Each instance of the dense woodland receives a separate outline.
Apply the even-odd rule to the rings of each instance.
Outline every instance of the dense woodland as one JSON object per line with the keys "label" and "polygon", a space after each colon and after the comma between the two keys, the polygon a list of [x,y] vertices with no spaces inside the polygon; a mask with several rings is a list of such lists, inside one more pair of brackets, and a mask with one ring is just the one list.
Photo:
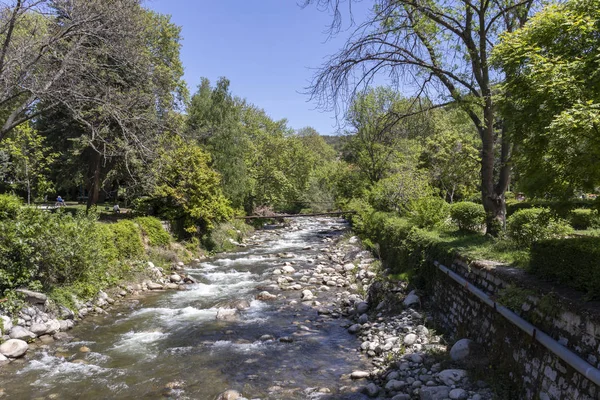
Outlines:
{"label": "dense woodland", "polygon": [[[357,229],[366,228],[369,216],[380,213],[451,239],[469,232],[488,252],[482,255],[519,263],[535,241],[572,235],[576,228],[581,235],[595,236],[599,226],[598,203],[593,201],[600,185],[600,0],[569,0],[547,4],[535,0],[471,1],[374,0],[370,17],[351,34],[346,45],[322,65],[306,92],[322,106],[339,109],[340,136],[323,136],[309,125],[296,131],[234,92],[226,76],[213,83],[206,79],[191,91],[184,82],[180,55],[180,29],[166,16],[147,10],[139,0],[14,0],[0,4],[0,193],[6,193],[0,199],[0,292],[24,285],[70,285],[89,278],[87,269],[101,260],[138,257],[116,243],[120,253],[93,252],[108,235],[131,234],[131,226],[109,233],[97,226],[97,204],[118,204],[129,212],[120,219],[150,216],[169,222],[177,239],[210,247],[212,233],[236,215],[358,210]],[[344,34],[344,8],[353,1],[307,0],[305,6],[328,10],[333,16],[330,34]],[[45,212],[36,207],[43,203],[53,206],[58,194],[70,202],[86,203],[78,215]],[[370,84],[376,74],[391,77],[389,86],[374,87]],[[78,264],[78,273],[57,270],[53,264]],[[68,238],[54,244],[53,230],[62,231]]]}

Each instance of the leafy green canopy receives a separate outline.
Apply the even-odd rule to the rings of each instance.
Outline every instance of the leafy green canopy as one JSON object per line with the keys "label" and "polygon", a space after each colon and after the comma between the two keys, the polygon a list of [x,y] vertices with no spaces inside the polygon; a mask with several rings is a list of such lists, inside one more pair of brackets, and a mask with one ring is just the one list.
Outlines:
{"label": "leafy green canopy", "polygon": [[154,173],[156,181],[154,196],[159,202],[160,208],[159,213],[170,220],[179,222],[187,233],[201,234],[213,228],[215,223],[232,217],[233,211],[221,188],[219,174],[209,167],[210,155],[194,144],[185,141],[179,137],[173,137],[165,144],[161,154],[154,166]]}
{"label": "leafy green canopy", "polygon": [[506,81],[502,87],[505,98],[503,103],[505,118],[512,124],[519,151],[516,161],[522,189],[533,194],[552,193],[561,196],[567,196],[579,189],[592,190],[600,184],[600,82],[600,47],[597,42],[600,29],[600,0],[571,0],[561,4],[549,5],[536,15],[521,29],[502,37],[502,42],[495,48],[494,59],[506,72]]}

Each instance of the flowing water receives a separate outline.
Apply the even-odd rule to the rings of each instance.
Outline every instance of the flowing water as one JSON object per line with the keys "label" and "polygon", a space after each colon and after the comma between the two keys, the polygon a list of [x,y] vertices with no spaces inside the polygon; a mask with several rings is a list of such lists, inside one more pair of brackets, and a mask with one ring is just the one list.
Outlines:
{"label": "flowing water", "polygon": [[[344,328],[348,321],[319,315],[314,307],[301,303],[299,291],[280,292],[286,297],[267,302],[255,300],[255,295],[272,283],[272,271],[286,261],[295,261],[296,274],[311,266],[307,261],[321,253],[324,230],[340,233],[345,226],[342,221],[331,219],[312,219],[294,223],[291,228],[259,232],[257,243],[238,252],[225,254],[203,262],[187,272],[198,280],[198,284],[186,286],[186,290],[154,293],[124,302],[105,316],[89,317],[70,332],[75,339],[69,342],[59,342],[30,353],[24,362],[14,362],[0,370],[0,393],[11,399],[119,399],[142,398],[213,399],[226,389],[236,389],[248,398],[272,399],[341,398],[363,398],[350,390],[352,383],[341,376],[357,369],[366,369],[366,363],[356,350],[360,342]],[[216,319],[217,311],[231,307],[236,300],[248,300],[250,307],[240,312],[235,320],[225,321]],[[324,303],[335,300],[335,290],[319,293],[318,300]],[[276,255],[283,252],[294,253],[294,258],[283,260]],[[80,352],[82,346],[89,348],[90,352]],[[289,304],[292,299],[298,300],[298,304]],[[274,340],[269,340],[263,335],[271,335]],[[277,339],[287,337],[283,343]]]}

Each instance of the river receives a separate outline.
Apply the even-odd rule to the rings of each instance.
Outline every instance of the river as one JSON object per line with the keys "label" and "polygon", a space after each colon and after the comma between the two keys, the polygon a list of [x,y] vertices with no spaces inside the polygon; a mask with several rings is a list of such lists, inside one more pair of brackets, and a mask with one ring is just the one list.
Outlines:
{"label": "river", "polygon": [[[247,399],[362,399],[358,386],[346,376],[354,370],[367,368],[368,362],[357,350],[361,342],[345,328],[351,323],[337,314],[319,314],[317,308],[331,306],[348,287],[332,286],[329,291],[302,279],[304,271],[333,264],[328,253],[335,251],[334,240],[349,229],[343,221],[329,218],[297,220],[287,228],[257,231],[247,248],[210,258],[186,270],[199,283],[186,286],[186,290],[150,293],[123,301],[106,315],[90,316],[69,332],[74,339],[48,345],[29,353],[25,359],[14,362],[0,370],[0,389],[8,399],[129,399],[133,398],[214,399],[226,389],[238,390]],[[276,288],[274,271],[287,262],[297,271],[288,275],[303,289],[282,291]],[[265,290],[279,296],[270,301],[256,300],[256,295]],[[301,300],[301,291],[310,288],[318,302]],[[232,316],[234,306],[244,308]],[[216,319],[219,312],[227,319]]]}

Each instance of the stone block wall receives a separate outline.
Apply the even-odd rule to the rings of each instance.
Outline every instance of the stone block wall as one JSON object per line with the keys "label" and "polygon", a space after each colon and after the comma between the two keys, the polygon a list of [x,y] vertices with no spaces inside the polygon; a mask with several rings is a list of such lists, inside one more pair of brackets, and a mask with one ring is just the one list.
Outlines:
{"label": "stone block wall", "polygon": [[[483,345],[493,370],[507,377],[511,384],[505,396],[511,399],[570,399],[585,400],[600,399],[600,388],[565,363],[530,336],[502,316],[448,276],[436,269],[431,296],[434,320],[456,339],[469,338]],[[499,303],[511,309],[541,330],[555,339],[595,367],[600,369],[600,304],[587,302],[578,293],[554,287],[531,276],[520,270],[488,262],[478,262],[467,264],[458,258],[449,268],[492,297]]]}

